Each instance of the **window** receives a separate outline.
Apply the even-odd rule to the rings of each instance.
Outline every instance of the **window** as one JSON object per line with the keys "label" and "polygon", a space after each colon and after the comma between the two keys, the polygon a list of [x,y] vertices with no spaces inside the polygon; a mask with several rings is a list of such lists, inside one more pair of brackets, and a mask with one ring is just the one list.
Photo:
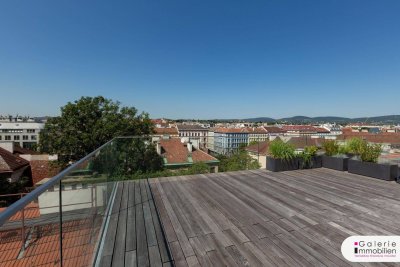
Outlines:
{"label": "window", "polygon": [[0,142],[2,140],[2,136],[0,136]]}
{"label": "window", "polygon": [[37,136],[35,135],[31,135],[31,140],[37,140]]}
{"label": "window", "polygon": [[35,129],[27,129],[27,133],[35,133]]}
{"label": "window", "polygon": [[23,135],[23,140],[28,140],[29,138],[29,136],[27,135]]}
{"label": "window", "polygon": [[11,136],[7,135],[6,137],[5,135],[5,140],[11,140]]}
{"label": "window", "polygon": [[20,136],[16,135],[14,136],[14,140],[20,140]]}

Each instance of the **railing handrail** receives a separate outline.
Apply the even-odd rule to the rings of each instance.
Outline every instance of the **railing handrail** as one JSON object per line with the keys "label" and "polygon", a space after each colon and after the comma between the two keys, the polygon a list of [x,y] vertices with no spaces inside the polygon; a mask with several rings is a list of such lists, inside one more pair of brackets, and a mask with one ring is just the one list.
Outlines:
{"label": "railing handrail", "polygon": [[[94,155],[99,151],[112,142],[117,139],[142,139],[150,138],[154,137],[154,133],[153,135],[135,136],[121,136],[115,137],[98,148],[81,159],[54,176],[49,180],[32,191],[5,209],[4,211],[0,212],[0,226],[2,226],[6,221],[23,208],[32,201],[38,198],[38,196],[54,185],[71,172],[76,169],[79,165],[87,160]],[[205,136],[193,136],[195,137],[187,136],[178,136],[175,138],[185,138],[194,139],[208,137],[215,137],[207,135]]]}
{"label": "railing handrail", "polygon": [[0,212],[0,226],[2,226],[6,221],[23,208],[28,204],[35,199],[49,188],[54,185],[71,172],[77,168],[80,164],[84,162],[106,146],[112,142],[117,139],[131,139],[150,138],[150,136],[118,136],[120,137],[115,137],[81,159],[54,176],[49,180],[32,191],[19,200],[14,203],[5,209],[4,211]]}
{"label": "railing handrail", "polygon": [[72,171],[76,169],[79,165],[94,155],[100,150],[117,138],[113,138],[98,148],[81,159],[54,176],[49,180],[32,191],[19,200],[14,203],[8,207],[0,213],[0,226],[4,224],[6,221],[32,201],[36,199],[44,192],[49,188],[53,186]]}

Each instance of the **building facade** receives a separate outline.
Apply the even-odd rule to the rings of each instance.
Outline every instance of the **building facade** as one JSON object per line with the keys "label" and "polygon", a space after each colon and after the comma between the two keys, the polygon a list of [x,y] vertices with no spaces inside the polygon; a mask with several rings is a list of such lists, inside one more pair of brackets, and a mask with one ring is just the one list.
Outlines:
{"label": "building facade", "polygon": [[178,124],[177,126],[179,138],[180,137],[186,138],[184,139],[189,142],[190,141],[198,140],[199,145],[203,148],[206,147],[207,141],[208,132],[208,128],[206,128],[200,125],[184,124]]}
{"label": "building facade", "polygon": [[0,141],[11,141],[18,144],[24,148],[31,148],[39,142],[39,134],[41,130],[43,130],[45,123],[29,122],[6,122],[2,121],[0,124]]}
{"label": "building facade", "polygon": [[242,145],[248,145],[249,135],[247,128],[219,128],[214,130],[214,151],[219,154],[225,154],[223,155],[231,154],[239,150]]}
{"label": "building facade", "polygon": [[257,127],[259,128],[247,128],[248,134],[248,145],[255,142],[263,142],[269,140],[269,136],[268,133],[265,128],[261,127]]}

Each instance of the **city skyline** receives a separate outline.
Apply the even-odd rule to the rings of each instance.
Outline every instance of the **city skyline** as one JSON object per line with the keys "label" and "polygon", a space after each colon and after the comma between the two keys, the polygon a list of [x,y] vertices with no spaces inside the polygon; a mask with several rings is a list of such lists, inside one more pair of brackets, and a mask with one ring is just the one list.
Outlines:
{"label": "city skyline", "polygon": [[400,22],[398,1],[386,1],[382,4],[374,1],[311,1],[307,2],[281,1],[242,3],[229,1],[192,3],[177,1],[145,3],[141,2],[109,3],[101,1],[87,2],[70,1],[60,2],[45,1],[39,2],[1,2],[0,30],[3,40],[0,46],[0,114],[43,116],[57,116],[60,107],[83,96],[104,96],[149,113],[152,117],[213,119],[218,118],[249,118],[263,116],[278,118],[301,115],[310,116],[332,115],[354,118],[398,114],[397,102],[400,84],[400,37],[397,33]]}

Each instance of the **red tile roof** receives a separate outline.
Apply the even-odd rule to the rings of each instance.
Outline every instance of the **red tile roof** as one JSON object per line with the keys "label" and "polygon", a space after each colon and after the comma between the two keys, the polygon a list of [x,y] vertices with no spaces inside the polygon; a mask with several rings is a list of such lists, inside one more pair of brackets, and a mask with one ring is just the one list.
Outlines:
{"label": "red tile roof", "polygon": [[[34,202],[30,202],[32,203],[27,204],[23,210],[24,210],[24,217],[25,219],[29,219],[36,218],[40,216],[40,212],[38,204]],[[11,221],[18,221],[22,220],[22,214],[23,213],[19,212],[15,214],[9,219],[7,220]],[[0,208],[0,212],[4,211],[7,208]]]}
{"label": "red tile roof", "polygon": [[263,141],[265,142],[260,142],[256,144],[251,145],[245,148],[245,150],[246,150],[253,153],[258,153],[262,155],[267,155],[268,153],[269,146],[270,142],[268,141]]}
{"label": "red tile roof", "polygon": [[[190,163],[189,158],[190,154],[187,147],[187,143],[182,143],[180,139],[170,139],[166,140],[160,140],[160,144],[162,148],[162,152],[161,155],[166,158],[168,164],[175,163],[173,164],[184,163]],[[192,159],[194,163],[198,162],[217,161],[217,159],[206,153],[193,147],[193,150],[191,154]]]}
{"label": "red tile roof", "polygon": [[248,129],[246,128],[217,128],[213,131],[215,132],[220,133],[248,133]]}
{"label": "red tile roof", "polygon": [[[0,266],[59,266],[60,257],[59,252],[59,243],[58,224],[37,225],[34,229],[26,227],[25,232],[31,232],[30,241],[24,251],[21,250],[22,246],[21,237],[21,231],[20,227],[13,229],[5,230],[0,232]],[[94,249],[93,237],[97,236],[99,230],[99,226],[94,225],[92,219],[83,219],[63,222],[63,252],[64,266],[86,266],[90,265]]]}
{"label": "red tile roof", "polygon": [[374,133],[354,132],[347,132],[340,135],[336,138],[339,140],[346,140],[351,139],[356,137],[364,139],[369,142],[376,143],[400,144],[400,133],[380,133],[376,134]]}
{"label": "red tile roof", "polygon": [[268,126],[264,127],[267,132],[270,133],[285,133],[286,131],[281,128],[274,126]]}
{"label": "red tile roof", "polygon": [[324,128],[320,127],[315,127],[315,128],[318,134],[319,133],[330,133],[330,131]]}
{"label": "red tile roof", "polygon": [[14,154],[21,155],[39,155],[40,153],[36,151],[31,150],[26,148],[23,148],[18,145],[15,145],[14,148]]}
{"label": "red tile roof", "polygon": [[253,128],[247,127],[247,130],[249,134],[267,134],[267,131],[262,127]]}
{"label": "red tile roof", "polygon": [[53,166],[50,161],[46,160],[32,160],[30,162],[32,178],[32,182],[34,185],[39,182],[45,178],[49,178],[54,176],[59,173],[61,169],[55,165]]}
{"label": "red tile roof", "polygon": [[282,128],[284,131],[288,131],[303,132],[317,132],[316,128],[312,126],[308,125],[286,125],[282,126]]}
{"label": "red tile roof", "polygon": [[21,168],[25,166],[29,165],[29,162],[26,160],[13,154],[6,150],[2,148],[0,148],[0,172],[12,172]]}
{"label": "red tile roof", "polygon": [[173,127],[169,128],[155,128],[155,130],[156,134],[165,135],[178,135],[178,131],[177,128]]}
{"label": "red tile roof", "polygon": [[299,137],[293,137],[291,138],[286,142],[292,145],[297,149],[303,149],[308,146],[313,146],[322,147],[322,146],[325,141],[325,139],[321,138],[311,138],[306,136],[303,136]]}

